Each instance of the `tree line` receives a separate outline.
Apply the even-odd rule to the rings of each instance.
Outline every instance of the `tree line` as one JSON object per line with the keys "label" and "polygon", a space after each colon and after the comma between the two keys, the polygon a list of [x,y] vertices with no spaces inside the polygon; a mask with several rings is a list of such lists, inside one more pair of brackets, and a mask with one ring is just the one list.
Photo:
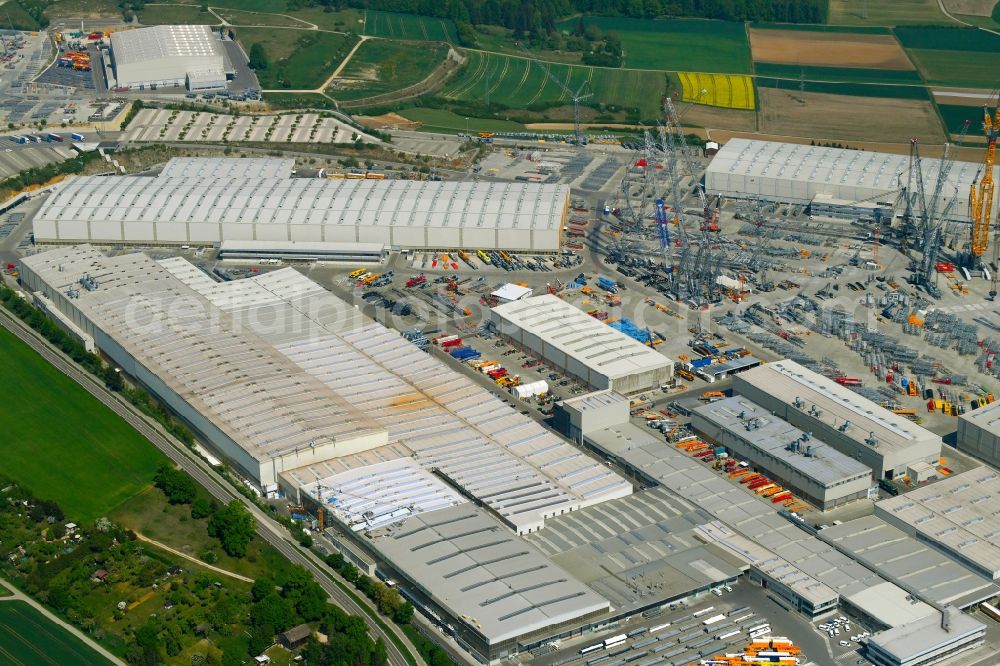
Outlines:
{"label": "tree line", "polygon": [[458,26],[460,38],[464,25],[500,25],[513,30],[515,38],[552,33],[559,19],[578,13],[603,16],[637,18],[694,17],[736,21],[807,23],[823,23],[827,18],[828,0],[443,0],[321,0],[321,4],[337,7],[349,6],[355,8],[415,14],[454,20]]}

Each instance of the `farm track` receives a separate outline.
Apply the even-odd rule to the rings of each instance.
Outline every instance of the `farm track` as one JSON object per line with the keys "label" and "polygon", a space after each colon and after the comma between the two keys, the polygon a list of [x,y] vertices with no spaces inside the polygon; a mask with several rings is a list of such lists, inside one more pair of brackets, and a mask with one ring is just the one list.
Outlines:
{"label": "farm track", "polygon": [[[273,521],[253,503],[220,479],[206,462],[165,434],[159,426],[139,413],[119,396],[111,393],[93,377],[55,351],[29,328],[4,309],[0,309],[0,324],[39,354],[45,360],[73,380],[147,439],[174,463],[183,469],[218,501],[226,503],[235,499],[244,504],[254,518],[256,534],[292,562],[303,566],[336,604],[347,612],[358,615],[364,620],[373,636],[382,637],[386,645],[391,666],[408,666],[409,662],[387,633],[369,615],[367,611],[357,604],[333,579],[333,575],[313,552],[304,550],[293,544],[283,535],[284,528]],[[411,658],[421,664],[420,654],[401,631],[394,637],[410,650]]]}

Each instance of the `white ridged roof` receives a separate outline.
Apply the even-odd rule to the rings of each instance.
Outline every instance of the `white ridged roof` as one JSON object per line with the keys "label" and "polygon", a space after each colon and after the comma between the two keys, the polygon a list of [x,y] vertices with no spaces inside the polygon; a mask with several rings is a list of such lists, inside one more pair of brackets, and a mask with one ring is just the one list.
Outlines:
{"label": "white ridged roof", "polygon": [[219,37],[213,34],[210,26],[200,25],[163,25],[113,32],[110,38],[116,65],[129,65],[151,61],[181,58],[195,58],[218,57],[221,70],[223,55],[223,48]]}
{"label": "white ridged roof", "polygon": [[410,344],[396,332],[359,314],[354,308],[293,269],[284,269],[258,277],[210,285],[176,259],[163,262],[165,267],[272,344],[286,356],[387,429],[391,440],[400,444],[395,451],[379,450],[377,458],[344,459],[285,474],[302,486],[361,465],[409,454],[425,469],[435,469],[487,504],[519,531],[540,526],[546,516],[630,494],[632,486],[614,472],[517,411],[481,387]]}
{"label": "white ridged roof", "polygon": [[332,180],[313,178],[262,178],[227,175],[206,168],[204,177],[81,176],[64,184],[46,201],[35,218],[37,222],[69,220],[175,223],[274,224],[465,228],[540,230],[559,230],[570,190],[566,185],[493,182],[371,180]]}

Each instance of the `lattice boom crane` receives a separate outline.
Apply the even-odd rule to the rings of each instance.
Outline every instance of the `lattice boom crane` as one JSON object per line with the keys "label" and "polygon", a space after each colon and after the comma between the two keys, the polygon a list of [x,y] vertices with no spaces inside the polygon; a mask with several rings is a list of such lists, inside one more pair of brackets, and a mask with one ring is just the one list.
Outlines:
{"label": "lattice boom crane", "polygon": [[994,187],[993,169],[995,164],[997,140],[1000,133],[1000,108],[996,109],[992,119],[988,109],[984,107],[983,129],[987,139],[987,147],[983,165],[980,170],[981,179],[977,178],[979,186],[974,182],[970,187],[969,201],[972,224],[972,234],[971,251],[974,261],[980,259],[986,252],[989,241],[989,228],[991,221]]}

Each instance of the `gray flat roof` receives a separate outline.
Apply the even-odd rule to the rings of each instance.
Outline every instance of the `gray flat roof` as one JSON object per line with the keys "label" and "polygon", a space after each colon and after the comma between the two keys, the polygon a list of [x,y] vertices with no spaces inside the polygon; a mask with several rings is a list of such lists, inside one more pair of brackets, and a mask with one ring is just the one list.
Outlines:
{"label": "gray flat roof", "polygon": [[[742,396],[733,396],[698,408],[693,412],[771,456],[780,459],[790,467],[822,485],[828,487],[845,480],[871,475],[871,470],[860,462],[841,453],[827,444],[815,438],[803,440],[804,432],[782,420],[772,416],[770,411]],[[791,442],[802,442],[798,451],[791,451],[787,448]],[[803,452],[808,445],[811,454],[807,457]],[[748,430],[747,426],[752,420],[754,428]]]}
{"label": "gray flat roof", "polygon": [[570,406],[581,412],[599,409],[614,404],[629,403],[629,399],[622,395],[610,389],[605,389],[567,398],[561,401],[565,406]]}
{"label": "gray flat roof", "polygon": [[985,579],[934,549],[875,516],[870,515],[820,530],[818,537],[849,553],[853,557],[890,578],[901,582],[919,594],[926,601],[940,605],[953,605],[962,608],[1000,594],[1000,587]]}
{"label": "gray flat roof", "polygon": [[494,644],[609,609],[609,603],[540,553],[536,547],[515,535],[481,510],[466,504],[404,518],[401,525],[384,528],[372,534],[377,548],[395,568],[419,585],[436,603],[451,610]]}
{"label": "gray flat roof", "polygon": [[1000,435],[1000,401],[996,401],[986,406],[968,411],[959,417],[968,423],[993,434]]}
{"label": "gray flat roof", "polygon": [[746,490],[642,428],[630,423],[587,435],[587,440],[612,456],[619,458],[716,518],[717,528],[713,534],[706,533],[705,540],[728,546],[730,550],[783,582],[803,598],[817,604],[830,600],[838,594],[859,606],[868,609],[883,623],[891,626],[905,619],[920,616],[932,610],[930,606],[919,601],[909,606],[907,613],[895,612],[870,600],[866,595],[869,590],[882,585],[882,597],[904,598],[907,593],[833,547],[781,517],[772,503]]}
{"label": "gray flat roof", "polygon": [[835,428],[850,420],[850,426],[844,435],[863,445],[870,432],[874,432],[881,449],[904,450],[915,443],[931,440],[941,441],[940,437],[903,417],[885,409],[848,388],[793,361],[786,359],[766,364],[746,371],[736,377],[735,382],[747,382],[759,390],[777,398],[790,405],[797,398],[803,400],[807,406],[815,405],[822,412],[819,420]]}
{"label": "gray flat roof", "polygon": [[911,526],[922,538],[944,546],[986,570],[1000,576],[1000,511],[997,507],[997,499],[1000,495],[1000,473],[988,467],[980,466],[917,488],[907,493],[880,501],[876,505],[876,511],[891,520],[898,520]]}
{"label": "gray flat roof", "polygon": [[656,487],[622,498],[549,519],[544,529],[525,537],[555,562],[610,601],[617,612],[651,604],[655,598],[672,599],[737,576],[745,566],[741,560],[713,544],[705,544],[693,535],[697,526],[711,520],[711,516],[662,487]]}
{"label": "gray flat roof", "polygon": [[877,646],[883,651],[895,656],[903,663],[921,654],[949,644],[962,638],[972,636],[985,630],[986,626],[974,618],[959,612],[952,613],[951,630],[947,632],[941,627],[941,612],[935,613],[912,622],[883,631],[869,638],[868,642]]}
{"label": "gray flat roof", "polygon": [[552,294],[541,294],[494,307],[492,311],[502,319],[501,328],[512,325],[539,338],[597,373],[613,379],[647,371],[656,368],[672,367],[673,361],[654,349],[617,330]]}

